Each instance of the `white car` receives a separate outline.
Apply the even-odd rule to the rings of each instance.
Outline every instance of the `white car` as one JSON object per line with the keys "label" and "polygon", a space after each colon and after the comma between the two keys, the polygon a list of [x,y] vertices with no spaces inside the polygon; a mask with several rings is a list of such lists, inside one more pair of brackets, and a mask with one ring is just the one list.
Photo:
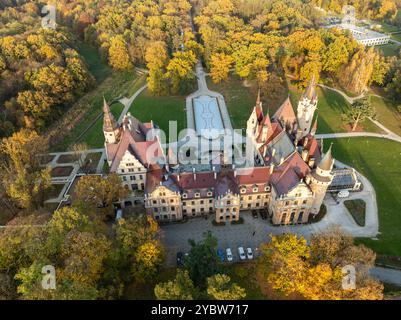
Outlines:
{"label": "white car", "polygon": [[345,198],[349,197],[349,193],[350,194],[348,190],[343,190],[338,193],[338,198]]}
{"label": "white car", "polygon": [[227,261],[231,262],[233,259],[232,253],[230,248],[227,248],[226,251],[226,257]]}
{"label": "white car", "polygon": [[241,260],[245,260],[246,258],[245,252],[243,247],[239,247],[238,250],[239,255]]}
{"label": "white car", "polygon": [[248,247],[247,250],[247,257],[249,260],[253,259],[253,254],[252,249]]}

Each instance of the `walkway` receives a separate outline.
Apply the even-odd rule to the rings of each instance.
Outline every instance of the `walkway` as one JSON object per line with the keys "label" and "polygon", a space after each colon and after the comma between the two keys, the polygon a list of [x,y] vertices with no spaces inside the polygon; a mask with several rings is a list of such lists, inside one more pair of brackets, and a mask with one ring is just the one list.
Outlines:
{"label": "walkway", "polygon": [[121,125],[122,120],[129,110],[133,102],[138,96],[140,94],[147,88],[147,84],[146,84],[140,88],[129,98],[124,97],[118,101],[124,105],[124,108],[121,113],[118,119],[118,121]]}
{"label": "walkway", "polygon": [[333,139],[344,138],[363,137],[370,137],[383,138],[395,141],[401,143],[401,137],[393,133],[389,134],[383,134],[367,132],[350,132],[346,133],[341,133],[321,134],[316,134],[315,138],[320,139]]}
{"label": "walkway", "polygon": [[399,285],[401,285],[401,270],[379,267],[375,267],[370,270],[370,275],[385,283],[389,283]]}

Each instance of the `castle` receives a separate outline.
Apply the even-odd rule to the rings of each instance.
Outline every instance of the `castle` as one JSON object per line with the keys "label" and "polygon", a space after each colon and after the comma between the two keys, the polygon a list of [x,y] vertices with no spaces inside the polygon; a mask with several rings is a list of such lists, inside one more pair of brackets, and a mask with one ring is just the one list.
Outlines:
{"label": "castle", "polygon": [[[211,166],[207,170],[196,171],[197,168],[176,170],[181,166],[174,161],[170,149],[165,154],[158,135],[153,133],[155,127],[153,123],[142,123],[128,113],[120,126],[115,120],[105,100],[104,105],[104,126],[105,145],[110,172],[114,172],[121,176],[124,186],[132,191],[132,197],[122,202],[126,205],[132,205],[132,199],[144,204],[146,212],[160,222],[178,221],[186,218],[214,214],[216,222],[238,221],[242,210],[267,209],[273,225],[306,223],[318,214],[327,190],[333,179],[333,169],[334,161],[330,148],[322,157],[323,145],[316,140],[317,119],[313,122],[314,115],[318,104],[315,77],[299,100],[296,116],[289,97],[281,106],[274,115],[264,114],[259,91],[256,104],[247,122],[246,134],[251,141],[256,154],[253,167],[238,168],[225,162],[223,154],[220,164]],[[160,161],[149,161],[149,150]]]}

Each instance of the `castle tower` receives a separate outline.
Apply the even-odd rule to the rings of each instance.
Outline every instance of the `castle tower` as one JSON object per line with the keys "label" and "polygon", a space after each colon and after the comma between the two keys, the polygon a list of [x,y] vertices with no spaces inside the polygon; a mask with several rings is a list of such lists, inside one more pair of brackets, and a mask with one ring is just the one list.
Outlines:
{"label": "castle tower", "polygon": [[255,107],[254,108],[250,117],[247,122],[247,128],[246,132],[248,137],[252,139],[256,138],[259,125],[263,118],[263,113],[262,104],[260,96],[260,90],[259,88]]}
{"label": "castle tower", "polygon": [[311,213],[314,214],[318,213],[323,202],[327,190],[333,179],[332,168],[333,170],[334,160],[332,156],[332,144],[329,149],[323,158],[320,162],[316,169],[314,169],[308,177],[310,187],[314,194],[314,200],[312,206]]}
{"label": "castle tower", "polygon": [[116,143],[119,137],[119,135],[120,131],[117,123],[113,115],[110,110],[109,106],[104,97],[104,102],[103,111],[104,115],[103,124],[103,131],[105,139],[105,143],[107,144],[112,143]]}
{"label": "castle tower", "polygon": [[310,133],[310,129],[312,124],[313,118],[314,113],[317,107],[318,97],[316,91],[316,79],[314,74],[311,81],[311,82],[305,92],[302,96],[298,104],[297,112],[298,128],[298,133],[297,135],[299,140]]}

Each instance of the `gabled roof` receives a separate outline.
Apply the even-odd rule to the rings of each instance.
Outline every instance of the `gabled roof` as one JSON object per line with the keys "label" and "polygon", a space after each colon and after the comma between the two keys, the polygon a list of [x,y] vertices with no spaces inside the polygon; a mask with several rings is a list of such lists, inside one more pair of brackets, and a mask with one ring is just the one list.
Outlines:
{"label": "gabled roof", "polygon": [[273,117],[273,119],[277,120],[281,120],[285,122],[293,123],[296,121],[296,117],[293,108],[292,104],[289,97],[288,97],[276,112]]}
{"label": "gabled roof", "polygon": [[285,161],[280,166],[276,167],[271,177],[271,182],[275,189],[278,195],[283,195],[287,194],[301,182],[306,176],[310,171],[310,169],[306,163],[302,159],[298,152],[295,152]]}

